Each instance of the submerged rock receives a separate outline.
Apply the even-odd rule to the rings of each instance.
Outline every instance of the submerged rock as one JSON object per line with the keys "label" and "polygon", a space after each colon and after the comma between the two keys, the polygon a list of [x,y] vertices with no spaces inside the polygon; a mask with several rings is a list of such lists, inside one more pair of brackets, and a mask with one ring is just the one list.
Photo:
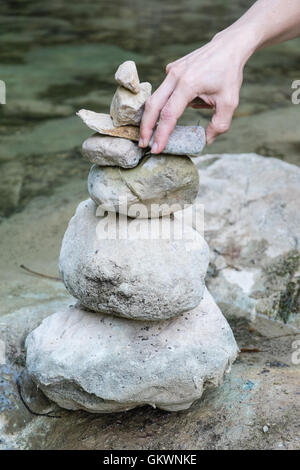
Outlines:
{"label": "submerged rock", "polygon": [[84,157],[92,163],[103,166],[116,166],[124,168],[131,168],[136,166],[139,162],[142,156],[143,150],[135,143],[127,139],[108,136],[103,136],[95,133],[94,135],[85,140],[82,147],[82,153]]}
{"label": "submerged rock", "polygon": [[205,387],[213,385],[219,385],[236,357],[238,350],[232,331],[207,290],[199,307],[171,321],[159,322],[137,322],[84,311],[73,306],[58,312],[44,320],[41,325],[30,334],[26,340],[27,358],[27,369],[39,388],[52,400],[64,408],[75,410],[80,409],[95,413],[122,411],[147,404],[169,411],[185,410],[196,400],[200,398]]}
{"label": "submerged rock", "polygon": [[[200,126],[181,126],[177,125],[174,129],[170,136],[168,141],[162,153],[177,155],[197,155],[197,156],[201,154],[206,144],[206,138],[205,129]],[[155,131],[148,145],[151,146],[154,140]]]}
{"label": "submerged rock", "polygon": [[[182,209],[187,205],[192,204],[198,194],[199,180],[197,169],[190,158],[185,156],[151,155],[142,159],[137,167],[127,170],[116,168],[102,168],[96,165],[91,168],[88,180],[88,188],[90,196],[97,204],[108,210],[114,211],[134,217],[147,218],[170,214]],[[142,204],[146,210],[138,213],[135,209],[135,204]]]}
{"label": "submerged rock", "polygon": [[[133,220],[123,216],[116,219],[116,214],[111,214],[106,217],[97,217],[98,211],[93,201],[89,200],[79,204],[75,216],[71,219],[63,240],[60,256],[59,266],[63,281],[69,292],[80,301],[82,306],[95,311],[140,320],[159,320],[174,317],[185,311],[195,308],[201,301],[204,289],[204,280],[208,265],[209,253],[207,244],[198,232],[190,227],[182,225],[181,220],[157,219],[157,224],[151,224],[151,220]],[[164,228],[164,234],[159,233]]]}
{"label": "submerged rock", "polygon": [[128,90],[119,86],[113,98],[110,109],[110,113],[112,117],[115,126],[132,125],[139,126],[142,116],[145,102],[151,96],[152,87],[150,83],[146,82],[140,84],[140,90],[138,94],[133,94]]}
{"label": "submerged rock", "polygon": [[121,64],[118,68],[115,75],[115,79],[120,85],[129,90],[133,93],[137,94],[140,90],[140,84],[137,70],[136,65],[134,61],[129,60]]}

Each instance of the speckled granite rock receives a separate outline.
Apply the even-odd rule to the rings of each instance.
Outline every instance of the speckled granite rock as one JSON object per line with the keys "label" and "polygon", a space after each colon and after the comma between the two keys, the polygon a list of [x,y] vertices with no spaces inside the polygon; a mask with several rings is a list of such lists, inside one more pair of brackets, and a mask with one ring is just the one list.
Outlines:
{"label": "speckled granite rock", "polygon": [[[71,219],[63,240],[59,263],[60,273],[68,291],[79,300],[82,306],[95,311],[140,320],[161,320],[177,316],[181,313],[196,307],[202,299],[204,288],[204,280],[208,265],[209,253],[207,244],[198,232],[176,220],[157,219],[160,225],[153,227],[152,221],[147,219],[133,220],[121,215],[118,220],[119,225],[115,231],[115,214],[105,217],[96,217],[97,209],[93,201],[89,200],[79,204],[75,216]],[[170,229],[170,234],[160,235],[159,230],[164,222]],[[147,234],[151,230],[152,238]]]}
{"label": "speckled granite rock", "polygon": [[138,94],[134,94],[128,90],[122,87],[118,87],[116,92],[113,98],[110,109],[110,113],[113,120],[114,126],[130,125],[134,125],[139,126],[142,116],[145,102],[151,95],[152,88],[151,83],[145,82],[140,84],[140,90]]}
{"label": "speckled granite rock", "polygon": [[144,151],[135,143],[127,139],[108,136],[103,136],[99,134],[95,134],[86,140],[85,140],[82,146],[82,153],[84,157],[92,163],[102,166],[116,166],[124,168],[133,168],[138,164]]}
{"label": "speckled granite rock", "polygon": [[[132,217],[153,218],[175,212],[193,203],[198,193],[199,181],[197,169],[188,156],[153,155],[144,157],[136,167],[128,170],[124,170],[117,168],[102,168],[96,165],[91,168],[88,180],[88,188],[90,196],[97,204],[108,210],[115,211]],[[135,209],[137,204],[142,204],[145,210],[139,212]]]}
{"label": "speckled granite rock", "polygon": [[121,64],[118,68],[115,75],[115,79],[119,84],[133,93],[137,94],[140,90],[140,84],[137,70],[136,65],[134,61],[129,60]]}
{"label": "speckled granite rock", "polygon": [[205,387],[213,385],[219,385],[236,357],[238,350],[232,331],[207,290],[201,304],[195,309],[171,321],[159,322],[137,322],[84,311],[74,307],[70,307],[46,318],[39,327],[32,332],[26,340],[27,358],[27,369],[39,388],[52,400],[58,403],[61,407],[74,410],[81,409],[95,413],[100,413],[122,411],[147,404],[169,411],[174,411],[186,409],[201,396]]}
{"label": "speckled granite rock", "polygon": [[[181,126],[177,125],[174,129],[170,136],[165,148],[162,153],[178,155],[193,155],[197,156],[201,154],[206,144],[206,138],[205,129],[200,126]],[[150,141],[149,145],[152,146],[155,134],[155,132]]]}

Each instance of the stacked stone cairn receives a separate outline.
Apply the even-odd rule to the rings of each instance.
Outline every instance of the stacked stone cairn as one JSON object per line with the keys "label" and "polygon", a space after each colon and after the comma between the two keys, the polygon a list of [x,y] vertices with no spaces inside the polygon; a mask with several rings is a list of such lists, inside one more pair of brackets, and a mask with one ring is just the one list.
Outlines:
{"label": "stacked stone cairn", "polygon": [[204,284],[209,260],[208,245],[192,224],[184,223],[183,213],[193,204],[198,192],[199,180],[196,167],[188,155],[199,155],[205,144],[205,130],[199,126],[176,126],[162,155],[154,155],[138,146],[139,128],[145,102],[151,94],[151,84],[140,83],[134,61],[127,61],[118,68],[115,77],[119,85],[112,101],[109,116],[82,109],[78,114],[85,124],[97,132],[83,143],[82,154],[93,164],[88,179],[89,199],[80,203],[63,239],[59,263],[60,272],[66,288],[78,300],[77,304],[47,317],[26,339],[28,371],[36,383],[50,399],[66,409],[82,409],[95,413],[121,411],[148,404],[165,410],[174,411],[185,409],[201,396],[206,386],[220,384],[225,373],[229,371],[238,351],[231,329]]}

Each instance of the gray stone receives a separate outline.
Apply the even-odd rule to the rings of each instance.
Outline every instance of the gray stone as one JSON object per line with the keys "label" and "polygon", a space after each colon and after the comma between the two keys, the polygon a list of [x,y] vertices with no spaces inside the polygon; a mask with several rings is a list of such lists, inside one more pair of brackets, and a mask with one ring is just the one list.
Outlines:
{"label": "gray stone", "polygon": [[111,104],[110,112],[113,122],[115,126],[132,125],[139,126],[142,116],[145,102],[151,96],[152,87],[150,83],[146,82],[140,84],[140,90],[138,94],[133,94],[128,90],[122,87],[118,87]]}
{"label": "gray stone", "polygon": [[95,134],[84,141],[82,148],[82,153],[85,158],[91,162],[103,166],[116,166],[124,168],[131,168],[136,166],[139,162],[142,156],[143,150],[135,143],[127,139],[108,136],[103,136],[99,134]]}
{"label": "gray stone", "polygon": [[137,70],[136,65],[134,61],[129,60],[121,64],[118,68],[115,75],[115,79],[120,85],[129,90],[133,93],[137,94],[140,90],[140,84]]}
{"label": "gray stone", "polygon": [[[209,253],[207,244],[197,231],[188,226],[182,226],[180,220],[157,219],[157,224],[153,225],[151,220],[133,220],[121,215],[117,220],[114,213],[109,213],[107,217],[95,216],[99,213],[93,201],[89,200],[79,204],[75,216],[71,219],[63,240],[60,256],[59,265],[62,278],[68,291],[79,300],[82,306],[92,310],[124,317],[143,320],[159,320],[174,317],[185,311],[195,308],[201,301],[204,289],[204,280],[208,265]],[[159,232],[162,227],[165,231],[164,239]],[[166,231],[166,227],[170,227],[170,235]],[[116,221],[119,227],[114,232]]]}
{"label": "gray stone", "polygon": [[[96,165],[91,168],[88,180],[88,188],[90,196],[97,204],[108,210],[125,214],[131,217],[148,218],[154,218],[163,215],[168,215],[182,209],[187,205],[192,204],[198,194],[199,180],[197,169],[190,158],[185,156],[151,155],[142,159],[137,167],[125,171],[118,168],[102,168]],[[136,204],[143,205],[144,210],[138,213]]]}
{"label": "gray stone", "polygon": [[[197,156],[201,154],[206,144],[206,136],[205,129],[200,126],[176,126],[171,134],[167,143],[162,153],[178,155],[193,155]],[[150,141],[149,145],[152,146],[153,140],[154,142],[155,132]]]}
{"label": "gray stone", "polygon": [[169,411],[176,411],[186,409],[196,400],[200,398],[205,388],[210,385],[218,386],[236,358],[238,350],[232,331],[207,290],[201,304],[195,309],[170,322],[136,322],[87,312],[73,306],[58,312],[44,320],[41,325],[30,334],[26,340],[27,358],[27,369],[39,388],[52,400],[64,408],[75,410],[80,409],[95,413],[122,411],[147,404]]}
{"label": "gray stone", "polygon": [[300,191],[300,168],[273,158],[267,158],[254,154],[229,155],[209,155],[195,160],[198,166],[201,183],[197,201],[205,206],[205,235],[211,249],[211,264],[210,275],[207,280],[211,292],[224,313],[255,317],[259,314],[264,314],[273,319],[285,322],[300,328],[299,276],[300,272],[300,213],[299,209]]}

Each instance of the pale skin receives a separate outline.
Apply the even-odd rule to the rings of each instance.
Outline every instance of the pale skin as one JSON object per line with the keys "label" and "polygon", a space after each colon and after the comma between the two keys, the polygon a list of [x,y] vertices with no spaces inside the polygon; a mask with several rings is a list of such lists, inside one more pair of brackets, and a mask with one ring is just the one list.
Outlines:
{"label": "pale skin", "polygon": [[209,108],[214,109],[214,114],[206,130],[207,143],[211,144],[217,136],[229,130],[234,112],[239,103],[239,95],[243,80],[243,69],[250,57],[258,50],[265,47],[295,38],[300,36],[300,0],[258,0],[241,18],[229,27],[217,34],[209,43],[178,60],[166,66],[166,78],[160,86],[147,101],[140,128],[140,147],[147,147],[156,125],[155,139],[151,148],[152,153],[157,154],[163,150],[174,127],[187,106],[191,106],[195,108]]}

